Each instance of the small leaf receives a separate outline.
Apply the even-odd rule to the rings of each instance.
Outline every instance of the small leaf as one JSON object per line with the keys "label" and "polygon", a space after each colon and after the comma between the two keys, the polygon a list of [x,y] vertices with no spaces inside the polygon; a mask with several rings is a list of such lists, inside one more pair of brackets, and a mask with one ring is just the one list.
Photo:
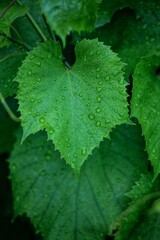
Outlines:
{"label": "small leaf", "polygon": [[109,137],[109,134],[116,125],[128,122],[127,95],[125,87],[126,83],[123,78],[123,74],[122,69],[124,65],[116,55],[109,48],[96,40],[84,40],[76,46],[76,62],[70,70],[65,67],[62,62],[61,50],[58,44],[53,43],[52,41],[41,44],[30,53],[19,70],[16,80],[19,84],[18,98],[20,106],[22,125],[24,129],[23,140],[28,136],[40,130],[46,129],[49,138],[54,142],[56,147],[60,152],[62,157],[78,172],[84,161],[94,148],[102,141],[104,137]]}
{"label": "small leaf", "polygon": [[45,240],[63,239],[67,240],[76,239],[78,240],[91,239],[103,240],[107,234],[111,225],[122,211],[126,208],[128,201],[124,194],[130,190],[132,185],[139,177],[141,172],[145,172],[147,168],[146,153],[143,151],[144,143],[139,127],[123,125],[115,128],[111,135],[111,140],[106,140],[102,142],[99,149],[94,150],[93,154],[81,170],[81,175],[78,176],[61,160],[58,152],[54,151],[54,147],[51,141],[46,142],[46,136],[43,132],[30,136],[20,147],[20,137],[9,160],[12,185],[13,190],[15,215],[20,215],[26,213],[33,223],[37,230],[41,232]]}
{"label": "small leaf", "polygon": [[142,127],[142,132],[145,138],[146,142],[146,147],[148,154],[154,169],[154,178],[156,178],[160,171],[160,130],[159,126],[160,118],[160,111],[159,107],[160,95],[159,96],[160,88],[160,78],[157,72],[160,66],[160,56],[154,56],[146,57],[142,58],[139,64],[137,64],[133,77],[133,87],[132,102],[131,106],[132,116],[138,117],[138,120]]}
{"label": "small leaf", "polygon": [[136,182],[134,186],[133,186],[131,191],[125,194],[125,196],[129,197],[132,201],[133,202],[137,201],[138,199],[142,197],[146,194],[150,192],[151,192],[153,184],[152,179],[152,175],[149,173],[145,174],[141,174],[141,178],[137,181]]}
{"label": "small leaf", "polygon": [[90,31],[94,29],[94,24],[96,20],[96,16],[98,8],[98,6],[101,1],[102,0],[90,0],[86,1],[80,0],[67,0],[69,1],[58,0],[54,1],[50,0],[39,0],[41,7],[42,11],[45,15],[48,22],[52,30],[56,32],[61,38],[64,46],[65,44],[65,40],[67,35],[72,31],[76,31],[79,33],[82,31]]}
{"label": "small leaf", "polygon": [[[14,4],[14,5],[10,7],[6,13],[4,14],[0,20],[0,33],[6,35],[4,36],[0,36],[0,47],[8,46],[9,44],[8,40],[6,40],[6,37],[11,37],[10,29],[12,24],[16,18],[17,18],[24,15],[27,11],[27,8],[23,6],[19,6],[18,4]],[[7,6],[4,8],[0,8],[0,13],[2,13],[5,9]],[[14,28],[12,26],[13,30],[14,32]]]}

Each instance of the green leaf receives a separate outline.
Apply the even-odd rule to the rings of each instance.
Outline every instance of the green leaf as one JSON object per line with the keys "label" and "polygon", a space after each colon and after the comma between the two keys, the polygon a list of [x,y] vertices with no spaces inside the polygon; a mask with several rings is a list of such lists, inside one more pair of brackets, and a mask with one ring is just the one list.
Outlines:
{"label": "green leaf", "polygon": [[[13,144],[15,140],[14,134],[13,134],[18,125],[18,124],[13,121],[8,115],[4,108],[3,107],[1,103],[0,104],[0,154],[6,152],[10,152],[12,148]],[[16,107],[15,106],[13,99],[9,98],[11,99],[7,99],[8,104],[10,105],[12,109]]]}
{"label": "green leaf", "polygon": [[102,240],[108,232],[111,225],[119,214],[126,208],[128,201],[124,194],[130,190],[132,185],[139,177],[141,172],[146,171],[147,167],[146,154],[143,150],[144,146],[144,142],[140,130],[135,126],[124,125],[116,127],[111,135],[111,140],[106,140],[102,142],[99,149],[94,150],[93,154],[81,170],[81,175],[77,176],[60,158],[59,152],[54,151],[54,147],[51,141],[46,142],[46,136],[43,132],[30,136],[20,147],[20,139],[19,139],[9,160],[14,201],[15,216],[26,213],[33,223],[37,230],[41,232],[45,240],[64,239],[66,240],[75,239],[79,240],[90,239]]}
{"label": "green leaf", "polygon": [[54,1],[50,0],[39,0],[41,7],[42,11],[46,17],[47,20],[52,30],[56,32],[61,38],[64,46],[66,37],[71,31],[75,31],[79,33],[82,31],[90,31],[94,29],[94,24],[96,20],[96,16],[98,8],[98,6],[101,1],[102,0],[90,0],[86,1],[82,0],[67,0],[69,1],[57,0]]}
{"label": "green leaf", "polygon": [[153,55],[155,56],[144,57],[137,65],[133,77],[133,89],[131,109],[131,114],[137,118],[142,127],[142,132],[145,138],[146,142],[146,147],[148,154],[154,169],[154,178],[156,178],[160,171],[160,151],[159,147],[160,141],[160,131],[159,127],[160,115],[159,103],[160,99],[159,95],[160,89],[160,78],[157,72],[160,66],[160,56]]}
{"label": "green leaf", "polygon": [[[111,228],[115,231],[119,226],[118,232],[116,232],[115,236],[115,240],[120,240],[137,239],[137,237],[138,236],[139,237],[139,234],[135,233],[137,229],[137,225],[139,231],[139,226],[141,227],[142,220],[144,217],[144,220],[146,216],[144,216],[147,211],[147,209],[149,209],[151,202],[152,201],[160,197],[160,192],[154,192],[143,196],[143,197],[139,199],[126,209],[118,218],[117,222],[115,222],[113,227]],[[138,238],[138,239],[142,239],[140,238]]]}
{"label": "green leaf", "polygon": [[[19,6],[18,4],[15,4],[8,9],[8,10],[3,16],[0,20],[0,34],[4,35],[5,36],[0,36],[0,47],[8,46],[9,45],[9,41],[5,38],[10,37],[11,37],[10,29],[11,27],[14,32],[15,30],[12,25],[12,24],[16,18],[17,18],[24,15],[27,11],[27,8],[23,6]],[[6,8],[7,6],[4,8],[0,8],[0,12],[2,13]]]}
{"label": "green leaf", "polygon": [[[21,39],[27,46],[30,49],[37,46],[37,43],[42,42],[42,38],[39,34],[34,26],[30,20],[27,15],[24,16],[15,20],[13,25],[16,30],[19,34],[21,38]],[[39,5],[38,0],[33,0],[35,1],[29,0],[22,0],[19,2],[25,6],[27,6],[28,10],[28,12],[32,17],[36,23],[40,28],[44,35],[48,38],[50,37],[45,21],[41,13],[41,10]],[[15,38],[18,42],[19,40],[18,36],[14,34],[14,40]]]}
{"label": "green leaf", "polygon": [[13,48],[3,48],[0,52],[0,91],[2,94],[4,98],[11,96],[17,92],[17,85],[19,85],[15,82],[13,82],[13,80],[17,74],[18,68],[21,64],[23,59],[25,58],[26,54],[24,51],[11,47]]}
{"label": "green leaf", "polygon": [[16,80],[19,84],[18,98],[20,106],[22,125],[24,129],[23,140],[28,136],[44,129],[48,132],[48,138],[54,142],[56,147],[60,152],[62,157],[78,172],[81,166],[86,158],[92,151],[102,141],[104,137],[109,137],[109,134],[116,125],[128,122],[127,95],[125,87],[126,83],[123,78],[123,74],[122,69],[124,65],[116,55],[109,48],[96,40],[84,40],[76,46],[76,62],[69,71],[62,62],[61,50],[58,44],[53,43],[52,41],[41,44],[30,53],[19,70]]}
{"label": "green leaf", "polygon": [[137,181],[136,181],[134,186],[133,186],[131,191],[125,194],[125,196],[129,197],[132,201],[133,202],[137,201],[138,199],[143,197],[146,194],[150,192],[151,192],[153,185],[152,179],[152,175],[148,172],[147,174],[141,174],[141,178]]}
{"label": "green leaf", "polygon": [[158,224],[159,220],[159,201],[160,193],[159,191],[157,192],[152,192],[139,199],[121,214],[118,220],[119,220],[120,228],[116,234],[115,235],[115,240],[126,240],[130,239],[132,240],[151,239],[151,235],[153,240],[154,239],[158,239],[160,238],[156,238],[159,234],[159,226],[157,226],[156,221]]}
{"label": "green leaf", "polygon": [[[156,240],[160,239],[160,213],[156,214],[145,214],[145,216],[143,216],[143,221],[139,221],[139,222],[129,238],[130,239],[133,240],[151,240]],[[128,238],[126,239],[127,240],[128,240]],[[124,238],[123,240],[125,240]]]}

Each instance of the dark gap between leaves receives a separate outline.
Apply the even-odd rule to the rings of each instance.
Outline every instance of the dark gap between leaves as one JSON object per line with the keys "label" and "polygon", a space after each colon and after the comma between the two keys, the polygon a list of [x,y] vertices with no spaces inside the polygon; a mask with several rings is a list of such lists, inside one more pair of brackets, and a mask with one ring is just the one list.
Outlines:
{"label": "dark gap between leaves", "polygon": [[5,152],[7,153],[2,153],[0,156],[0,180],[1,178],[0,185],[0,204],[1,208],[0,235],[0,239],[9,240],[42,240],[42,239],[41,235],[37,235],[35,234],[35,230],[29,219],[25,216],[17,217],[14,222],[12,222],[13,214],[13,207],[11,183],[9,179],[8,180],[9,172],[9,165],[7,161],[8,157],[9,157],[9,153]]}
{"label": "dark gap between leaves", "polygon": [[158,67],[155,72],[157,77],[160,77],[160,67]]}

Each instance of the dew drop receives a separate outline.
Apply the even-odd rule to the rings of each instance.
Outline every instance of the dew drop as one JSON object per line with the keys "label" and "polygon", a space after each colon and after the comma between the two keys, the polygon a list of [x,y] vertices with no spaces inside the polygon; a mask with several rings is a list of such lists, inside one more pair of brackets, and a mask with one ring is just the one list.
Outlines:
{"label": "dew drop", "polygon": [[37,64],[36,62],[37,66],[41,66],[41,62],[37,62]]}
{"label": "dew drop", "polygon": [[111,79],[109,78],[111,77],[107,76],[104,78],[108,81]]}
{"label": "dew drop", "polygon": [[99,66],[96,70],[98,73],[100,70]]}
{"label": "dew drop", "polygon": [[73,163],[70,164],[71,168],[75,169],[73,168],[75,168],[75,164]]}
{"label": "dew drop", "polygon": [[97,121],[96,124],[97,127],[101,126],[101,122],[99,121]]}
{"label": "dew drop", "polygon": [[100,53],[99,49],[97,52],[97,55],[101,54]]}
{"label": "dew drop", "polygon": [[84,95],[81,93],[77,94],[81,97]]}
{"label": "dew drop", "polygon": [[94,52],[92,50],[89,55],[92,56]]}
{"label": "dew drop", "polygon": [[86,56],[84,56],[84,62],[88,61],[87,60]]}
{"label": "dew drop", "polygon": [[103,81],[101,81],[97,83],[100,85],[103,85]]}
{"label": "dew drop", "polygon": [[84,147],[84,149],[82,149],[81,153],[83,156],[87,155],[87,151]]}
{"label": "dew drop", "polygon": [[45,118],[43,117],[42,116],[39,120],[40,123],[44,123],[45,122]]}
{"label": "dew drop", "polygon": [[96,117],[92,114],[89,114],[88,116],[90,120],[92,120]]}
{"label": "dew drop", "polygon": [[97,90],[98,94],[99,93],[102,91],[102,87],[98,87]]}
{"label": "dew drop", "polygon": [[123,79],[121,79],[117,82],[121,85],[125,84],[124,83]]}
{"label": "dew drop", "polygon": [[96,110],[97,113],[100,113],[101,111],[100,107],[99,109],[98,107]]}
{"label": "dew drop", "polygon": [[32,71],[30,70],[28,70],[27,73],[29,76],[32,75]]}
{"label": "dew drop", "polygon": [[48,132],[49,134],[53,134],[54,133],[54,129],[52,128],[50,128]]}
{"label": "dew drop", "polygon": [[98,97],[97,100],[98,103],[101,103],[102,99],[101,97]]}

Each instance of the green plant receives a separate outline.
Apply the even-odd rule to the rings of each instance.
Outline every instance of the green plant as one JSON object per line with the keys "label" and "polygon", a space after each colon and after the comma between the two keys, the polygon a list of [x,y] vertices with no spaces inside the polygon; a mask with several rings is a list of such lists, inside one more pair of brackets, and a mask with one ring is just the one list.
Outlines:
{"label": "green plant", "polygon": [[40,232],[45,240],[68,239],[80,240],[107,239],[123,240],[132,239],[151,239],[158,240],[160,236],[160,193],[159,184],[160,162],[160,131],[159,127],[160,113],[159,104],[160,76],[160,4],[158,0],[127,1],[75,0],[37,0],[33,1],[29,0],[14,1],[1,0],[0,7],[0,98],[4,108],[0,107],[0,130],[1,134],[0,145],[0,153],[8,152],[10,155],[8,159],[14,206],[14,219],[19,215],[27,214],[37,232]]}

